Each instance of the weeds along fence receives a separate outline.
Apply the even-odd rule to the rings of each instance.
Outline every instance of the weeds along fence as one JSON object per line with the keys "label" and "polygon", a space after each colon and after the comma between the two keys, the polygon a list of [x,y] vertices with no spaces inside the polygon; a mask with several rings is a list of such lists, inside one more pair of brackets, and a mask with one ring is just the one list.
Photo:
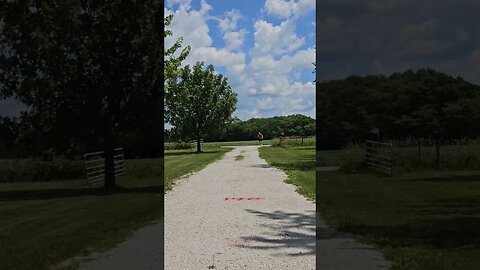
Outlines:
{"label": "weeds along fence", "polygon": [[[438,166],[436,148],[433,140],[424,138],[407,138],[405,139],[395,139],[382,142],[383,143],[391,144],[391,150],[387,147],[377,147],[376,154],[391,157],[392,168],[390,174],[396,175],[398,173],[427,169],[442,170],[480,170],[480,139],[474,138],[467,138],[455,140],[448,140],[441,141],[440,150],[440,160]],[[367,161],[367,151],[365,142],[361,143],[357,142],[348,144],[344,149],[338,152],[338,160],[339,170],[345,172],[354,172],[363,170],[373,166],[368,166]],[[387,175],[389,170],[384,170]],[[388,165],[388,158],[386,164],[382,165]],[[372,156],[375,152],[368,155]]]}
{"label": "weeds along fence", "polygon": [[394,150],[393,154],[395,162],[395,166],[408,170],[423,168],[432,168],[458,170],[463,170],[480,169],[480,138],[469,138],[450,140],[444,140],[440,141],[439,155],[438,165],[437,162],[437,156],[436,147],[432,139],[420,138],[409,138],[401,140],[391,140]]}
{"label": "weeds along fence", "polygon": [[283,136],[285,137],[280,137],[275,139],[275,141],[278,141],[278,145],[277,143],[276,146],[310,146],[315,145],[317,139],[313,136],[308,137],[294,136],[289,136],[287,137]]}

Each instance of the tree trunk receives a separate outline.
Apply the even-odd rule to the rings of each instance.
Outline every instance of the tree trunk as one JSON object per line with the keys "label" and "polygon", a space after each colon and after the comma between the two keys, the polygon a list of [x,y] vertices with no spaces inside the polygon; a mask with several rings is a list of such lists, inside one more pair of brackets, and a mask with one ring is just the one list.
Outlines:
{"label": "tree trunk", "polygon": [[197,138],[197,153],[201,152],[201,139],[199,138]]}
{"label": "tree trunk", "polygon": [[111,191],[115,189],[116,183],[114,167],[114,149],[113,145],[109,144],[108,143],[104,151],[105,155],[105,190],[107,191]]}

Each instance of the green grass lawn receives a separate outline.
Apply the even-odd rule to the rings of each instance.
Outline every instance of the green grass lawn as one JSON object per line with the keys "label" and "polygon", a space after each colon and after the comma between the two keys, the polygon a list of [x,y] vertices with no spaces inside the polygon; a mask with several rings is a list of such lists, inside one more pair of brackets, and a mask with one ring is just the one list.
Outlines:
{"label": "green grass lawn", "polygon": [[[222,146],[242,146],[259,145],[259,141],[257,140],[252,140],[248,141],[238,141],[218,142],[206,142],[202,145],[206,148],[216,148]],[[278,139],[274,139],[270,140],[264,140],[263,143],[265,145],[269,145],[275,143],[279,141]]]}
{"label": "green grass lawn", "polygon": [[392,269],[452,270],[456,269],[460,270],[479,269],[480,257],[480,171],[424,171],[413,173],[406,173],[392,177],[384,177],[366,173],[350,174],[335,172],[325,172],[319,173],[318,183],[317,210],[328,224],[339,230],[358,234],[361,241],[374,244],[380,247],[385,257],[393,263]]}
{"label": "green grass lawn", "polygon": [[297,146],[293,147],[259,147],[260,157],[266,160],[271,165],[285,171],[288,176],[287,182],[297,186],[297,192],[312,200],[315,200],[316,189],[315,150],[315,146],[310,146],[300,147]]}
{"label": "green grass lawn", "polygon": [[[102,188],[94,188],[85,185],[85,180],[0,183],[0,270],[46,269],[72,257],[86,255],[93,251],[101,251],[111,248],[128,238],[136,230],[152,222],[160,220],[163,216],[162,160],[158,159],[126,160],[126,176],[119,177],[117,181],[119,189],[111,194],[104,193]],[[69,265],[74,269],[76,265]]]}
{"label": "green grass lawn", "polygon": [[339,165],[339,161],[341,157],[341,150],[325,150],[323,151],[317,151],[316,154],[316,162],[317,166],[323,166],[328,167],[333,166],[337,166]]}
{"label": "green grass lawn", "polygon": [[171,150],[165,151],[165,174],[164,183],[166,191],[170,190],[175,180],[189,173],[195,172],[201,170],[206,166],[214,161],[219,159],[223,157],[225,153],[232,150],[231,148],[210,147],[212,148],[204,148],[203,152],[197,153],[192,150]]}

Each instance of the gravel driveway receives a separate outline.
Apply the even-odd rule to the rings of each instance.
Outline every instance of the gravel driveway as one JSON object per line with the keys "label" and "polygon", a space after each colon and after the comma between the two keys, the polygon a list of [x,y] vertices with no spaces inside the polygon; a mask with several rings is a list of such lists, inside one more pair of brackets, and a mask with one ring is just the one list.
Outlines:
{"label": "gravel driveway", "polygon": [[[165,195],[165,269],[177,270],[218,269],[299,269],[306,270],[315,269],[315,205],[294,191],[294,186],[284,183],[286,175],[281,171],[268,165],[265,161],[259,158],[257,146],[241,146],[231,151],[221,160],[209,165],[203,170],[185,179],[178,180],[175,188]],[[245,157],[240,160],[234,160],[240,154]]]}
{"label": "gravel driveway", "polygon": [[[294,269],[311,270],[315,268],[333,270],[367,270],[388,269],[390,265],[383,258],[380,253],[370,246],[360,244],[354,240],[353,236],[332,231],[315,213],[315,205],[294,191],[294,186],[284,183],[286,175],[278,169],[270,166],[258,156],[258,146],[244,146],[235,148],[221,160],[211,164],[201,171],[178,181],[174,189],[165,195],[165,224],[161,223],[149,226],[136,232],[132,238],[113,249],[91,257],[92,261],[82,264],[80,270],[151,270],[163,269],[176,270],[226,269],[234,270],[250,269]],[[240,160],[234,160],[239,155],[245,156]],[[162,234],[164,234],[164,251],[162,243]],[[314,256],[316,247],[318,256]]]}

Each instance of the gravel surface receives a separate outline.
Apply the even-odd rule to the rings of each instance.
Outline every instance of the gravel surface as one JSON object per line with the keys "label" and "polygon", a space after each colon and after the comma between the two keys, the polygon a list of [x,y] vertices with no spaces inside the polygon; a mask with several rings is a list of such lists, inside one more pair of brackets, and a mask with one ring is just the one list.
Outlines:
{"label": "gravel surface", "polygon": [[[294,191],[294,186],[284,183],[285,175],[282,171],[270,166],[258,156],[258,146],[244,146],[235,148],[221,160],[209,165],[203,170],[186,178],[178,180],[176,185],[165,197],[165,235],[163,223],[152,225],[137,231],[132,238],[109,251],[91,256],[89,261],[81,265],[80,270],[156,270],[161,269],[178,270],[225,269],[237,270],[246,269],[297,269],[308,270],[317,269],[340,270],[367,270],[388,269],[390,265],[386,262],[378,251],[367,245],[360,244],[350,235],[337,232],[327,227],[319,216],[315,217],[315,205]],[[235,160],[237,155],[244,155],[245,159]],[[165,252],[161,242],[164,233]]]}
{"label": "gravel surface", "polygon": [[[299,269],[306,270],[315,269],[315,205],[294,191],[294,186],[284,183],[285,175],[282,171],[270,166],[263,160],[259,158],[257,146],[241,146],[231,151],[221,160],[211,164],[201,171],[177,182],[177,186],[165,195],[165,269],[173,270],[222,269]],[[236,161],[235,157],[241,154],[246,158]]]}

